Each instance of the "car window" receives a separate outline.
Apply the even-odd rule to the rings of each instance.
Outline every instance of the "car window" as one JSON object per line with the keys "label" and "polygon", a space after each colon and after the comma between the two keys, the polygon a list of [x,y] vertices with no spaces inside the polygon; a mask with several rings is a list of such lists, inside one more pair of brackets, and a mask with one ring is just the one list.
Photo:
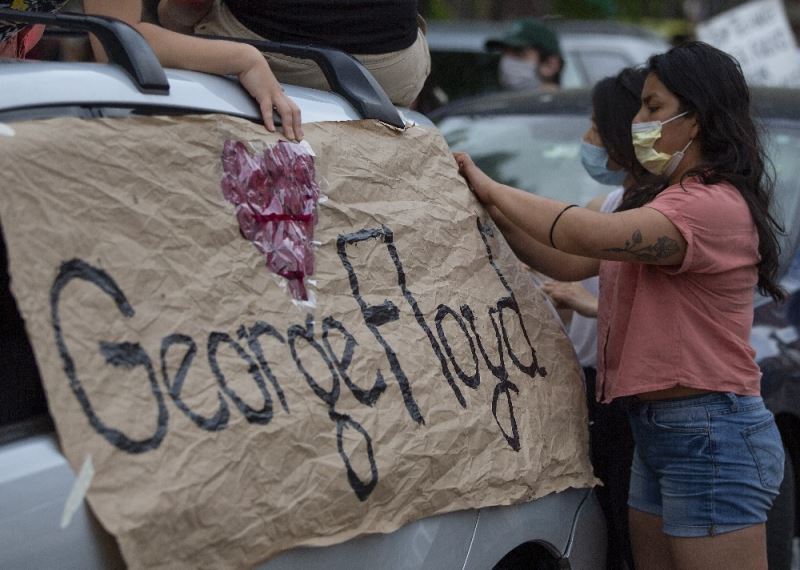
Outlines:
{"label": "car window", "polygon": [[583,51],[578,54],[591,86],[592,85],[603,78],[617,74],[624,68],[632,63],[624,54],[618,52],[608,51]]}
{"label": "car window", "polygon": [[[597,184],[583,170],[579,155],[581,138],[589,124],[587,117],[564,115],[537,116],[510,115],[486,117],[448,117],[438,125],[452,149],[470,153],[478,165],[496,180],[537,194],[571,203],[586,204],[594,197],[610,192],[610,187]],[[765,121],[765,145],[775,172],[775,213],[786,229],[787,234],[782,240],[781,267],[787,267],[800,237],[800,163],[796,158],[800,153],[800,121]],[[800,268],[796,279],[800,282]]]}
{"label": "car window", "polygon": [[589,126],[589,117],[568,115],[540,116],[509,115],[489,117],[451,117],[442,121],[439,126],[446,139],[453,149],[470,153],[477,165],[486,171],[488,175],[499,181],[539,195],[583,205],[595,197],[609,192],[612,188],[596,183],[587,175],[580,162],[581,137]]}
{"label": "car window", "polygon": [[774,211],[784,226],[787,234],[782,241],[781,266],[786,267],[789,263],[792,253],[800,235],[800,211],[800,163],[796,160],[800,152],[800,122],[792,121],[774,121],[765,122],[767,135],[766,140],[767,154],[770,158],[774,170],[776,182],[775,187],[775,206]]}
{"label": "car window", "polygon": [[500,57],[498,53],[481,52],[431,51],[431,76],[434,84],[443,89],[449,100],[453,100],[486,92],[500,90],[497,67]]}
{"label": "car window", "polygon": [[[501,54],[494,52],[477,52],[435,51],[431,50],[431,81],[445,92],[449,101],[489,92],[502,90],[498,81],[498,66]],[[591,84],[587,79],[587,74],[580,60],[580,53],[574,52],[564,52],[564,66],[561,79],[561,88],[580,88]],[[625,66],[621,65],[614,73]]]}
{"label": "car window", "polygon": [[[0,441],[6,441],[29,434],[28,429],[40,420],[49,421],[48,410],[44,391],[38,369],[19,309],[10,289],[11,281],[8,271],[8,254],[0,222]],[[66,106],[46,107],[3,112],[0,116],[0,121],[5,122],[63,117],[91,117],[95,111],[87,106]]]}
{"label": "car window", "polygon": [[47,413],[45,397],[38,371],[17,305],[9,289],[9,281],[7,252],[4,240],[0,233],[0,434],[5,426],[28,420]]}
{"label": "car window", "polygon": [[584,87],[588,85],[586,77],[586,73],[582,66],[578,52],[564,52],[564,66],[562,71],[561,84],[562,89]]}

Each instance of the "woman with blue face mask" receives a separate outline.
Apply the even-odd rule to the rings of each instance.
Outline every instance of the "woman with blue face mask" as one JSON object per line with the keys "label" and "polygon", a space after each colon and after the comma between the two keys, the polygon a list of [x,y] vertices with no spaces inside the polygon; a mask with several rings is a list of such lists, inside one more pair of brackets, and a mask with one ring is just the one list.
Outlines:
{"label": "woman with blue face mask", "polygon": [[626,68],[615,77],[608,77],[598,82],[592,90],[592,125],[584,135],[580,151],[581,163],[589,175],[597,182],[604,185],[629,188],[656,184],[661,180],[661,176],[648,172],[640,163],[634,150],[631,124],[640,107],[640,96],[647,74],[646,68]]}
{"label": "woman with blue face mask", "polygon": [[622,187],[628,175],[627,171],[617,164],[612,165],[607,151],[601,140],[593,120],[593,125],[585,135],[582,141],[580,153],[582,165],[590,177],[600,184],[609,186]]}
{"label": "woman with blue face mask", "polygon": [[573,281],[600,273],[596,398],[602,402],[621,401],[627,410],[635,446],[628,497],[630,534],[637,569],[767,569],[765,522],[783,476],[784,452],[774,419],[760,397],[761,374],[749,343],[755,288],[779,301],[785,296],[777,281],[780,225],[771,215],[772,181],[758,131],[750,114],[750,95],[739,64],[732,56],[701,42],[688,42],[649,59],[639,110],[629,127],[634,151],[641,166],[665,183],[630,188],[614,213],[595,212],[517,190],[492,181],[462,152],[455,159],[470,188],[485,206],[519,257],[534,268],[561,281]]}
{"label": "woman with blue face mask", "polygon": [[[568,331],[586,379],[589,418],[590,452],[595,474],[604,484],[595,490],[607,521],[607,569],[634,568],[627,523],[627,504],[629,476],[633,453],[633,443],[626,411],[620,402],[598,403],[595,398],[596,393],[598,280],[596,276],[577,282],[547,281],[542,289],[551,296],[557,308],[573,310]],[[599,196],[588,204],[587,208],[607,213],[613,212],[622,201],[623,191],[658,181],[657,177],[646,172],[637,161],[633,148],[630,125],[640,106],[640,96],[647,73],[645,69],[629,68],[614,76],[603,79],[594,86],[592,97],[592,124],[583,137],[580,153],[582,165],[591,178],[599,183],[613,188],[610,194]]]}

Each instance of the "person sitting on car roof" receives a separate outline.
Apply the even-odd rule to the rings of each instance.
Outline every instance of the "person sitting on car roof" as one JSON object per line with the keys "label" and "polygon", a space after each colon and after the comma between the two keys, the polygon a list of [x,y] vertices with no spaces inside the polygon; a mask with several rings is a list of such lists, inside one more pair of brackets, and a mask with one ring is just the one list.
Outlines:
{"label": "person sitting on car roof", "polygon": [[[85,13],[112,17],[125,21],[144,36],[164,66],[186,69],[222,75],[236,75],[243,86],[258,102],[265,125],[269,131],[275,131],[274,110],[280,117],[284,135],[291,140],[299,140],[303,137],[300,108],[286,95],[260,52],[250,45],[233,42],[208,40],[179,34],[156,25],[142,21],[142,0],[118,0],[111,2],[100,0],[83,0]],[[24,57],[42,36],[42,27],[0,21],[0,57]],[[58,11],[66,4],[66,0],[0,0],[0,8],[46,12]],[[99,59],[105,58],[102,49],[93,39],[93,46]]]}
{"label": "person sitting on car roof", "polygon": [[[335,2],[320,0],[273,0],[259,3],[242,0],[160,0],[158,8],[159,19],[162,25],[179,32],[309,44],[338,49],[353,55],[371,72],[394,104],[408,107],[417,98],[430,71],[430,56],[424,33],[424,21],[418,17],[418,0],[375,0],[368,2],[350,0]],[[325,90],[330,88],[317,63],[280,54],[264,54],[277,77],[283,82]]]}
{"label": "person sitting on car roof", "polygon": [[488,39],[485,46],[489,51],[502,50],[498,71],[498,81],[503,88],[511,90],[536,89],[546,91],[556,91],[560,88],[561,76],[564,65],[558,36],[555,31],[539,20],[532,18],[525,18],[513,22],[507,32],[501,37]]}

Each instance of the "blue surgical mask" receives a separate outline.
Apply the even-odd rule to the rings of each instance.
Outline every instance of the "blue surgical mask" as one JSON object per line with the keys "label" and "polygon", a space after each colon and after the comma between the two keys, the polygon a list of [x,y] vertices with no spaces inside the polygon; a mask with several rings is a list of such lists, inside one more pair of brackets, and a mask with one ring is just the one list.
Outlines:
{"label": "blue surgical mask", "polygon": [[597,182],[604,185],[615,186],[621,186],[627,176],[627,172],[623,169],[617,170],[612,170],[608,168],[608,154],[606,149],[583,141],[581,145],[580,155],[582,164],[589,176]]}

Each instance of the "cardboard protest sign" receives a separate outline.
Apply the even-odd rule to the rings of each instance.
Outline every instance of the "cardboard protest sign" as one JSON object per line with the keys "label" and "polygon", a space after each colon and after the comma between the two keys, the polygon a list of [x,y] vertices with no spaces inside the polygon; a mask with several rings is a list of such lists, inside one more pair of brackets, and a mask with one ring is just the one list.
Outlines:
{"label": "cardboard protest sign", "polygon": [[708,43],[732,55],[739,61],[746,79],[750,85],[800,87],[800,53],[781,0],[758,0],[743,4],[716,16],[697,26],[696,33],[698,39]]}
{"label": "cardboard protest sign", "polygon": [[[305,125],[308,147],[276,148],[278,137],[247,121],[224,116],[82,120],[69,118],[13,123],[13,136],[0,137],[0,167],[8,184],[0,199],[0,217],[8,247],[13,290],[25,318],[63,450],[76,471],[90,455],[95,471],[87,499],[104,526],[116,536],[130,568],[240,568],[300,545],[327,545],[370,532],[389,532],[412,520],[443,512],[530,500],[568,487],[591,486],[583,389],[572,349],[549,306],[457,174],[450,152],[437,132],[417,127],[401,132],[370,122]],[[276,180],[305,193],[293,208],[284,201],[272,210],[277,190],[259,191]],[[302,170],[272,169],[279,154]],[[263,204],[243,213],[244,201]]]}

